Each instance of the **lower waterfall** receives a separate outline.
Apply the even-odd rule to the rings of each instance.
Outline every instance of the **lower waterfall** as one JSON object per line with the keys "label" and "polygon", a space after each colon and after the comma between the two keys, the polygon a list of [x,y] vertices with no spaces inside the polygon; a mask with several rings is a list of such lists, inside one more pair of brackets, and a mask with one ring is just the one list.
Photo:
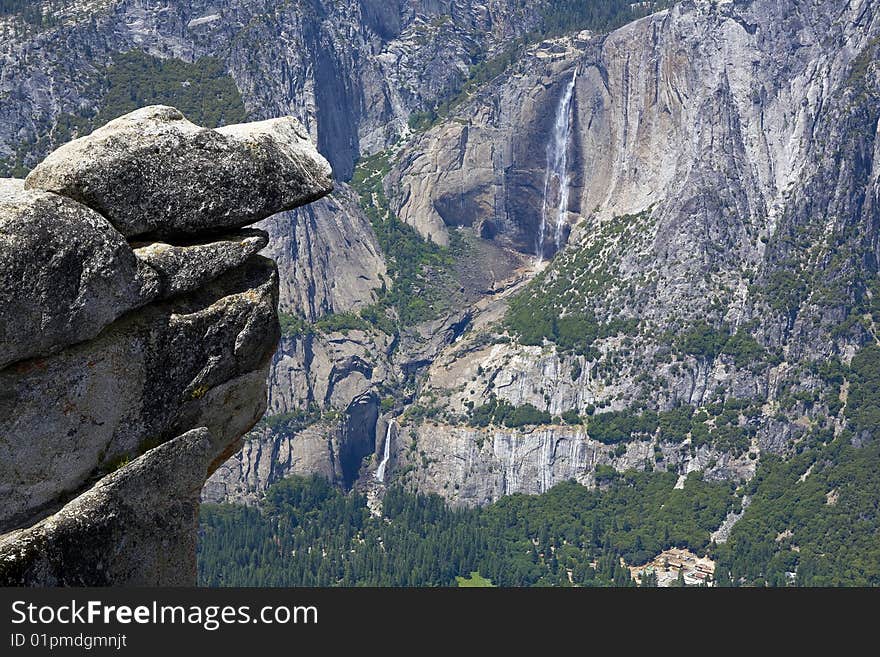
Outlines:
{"label": "lower waterfall", "polygon": [[390,444],[394,422],[393,421],[389,421],[386,433],[382,459],[375,473],[376,480],[384,483],[387,465],[390,458]]}

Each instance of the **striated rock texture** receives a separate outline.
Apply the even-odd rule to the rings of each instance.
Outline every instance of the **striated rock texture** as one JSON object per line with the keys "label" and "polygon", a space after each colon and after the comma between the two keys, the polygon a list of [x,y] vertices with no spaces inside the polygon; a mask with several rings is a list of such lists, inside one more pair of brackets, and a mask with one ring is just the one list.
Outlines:
{"label": "striated rock texture", "polygon": [[[66,0],[52,4],[58,23],[42,30],[28,25],[14,14],[0,17],[0,95],[16,101],[0,105],[0,159],[15,150],[20,143],[52,139],[52,128],[63,114],[81,115],[100,105],[101,87],[91,84],[113,54],[135,50],[190,61],[206,56],[218,56],[229,70],[255,119],[290,115],[299,119],[340,180],[349,180],[357,157],[379,151],[407,132],[410,113],[440,102],[459,89],[470,65],[482,54],[492,53],[540,24],[540,11],[553,0],[543,0],[525,5],[519,0],[403,0],[389,3],[378,0],[257,0],[204,0],[156,5],[136,0],[118,0],[85,4]],[[46,153],[34,153],[31,166]]]}
{"label": "striated rock texture", "polygon": [[[815,170],[815,159],[824,148],[815,131],[824,120],[846,108],[843,96],[853,81],[853,62],[870,47],[877,28],[877,8],[871,0],[807,3],[754,0],[750,2],[684,2],[604,36],[584,33],[534,45],[508,72],[489,85],[451,121],[444,122],[417,139],[405,152],[388,183],[400,216],[427,236],[445,240],[445,226],[490,222],[500,236],[532,254],[541,215],[549,149],[559,102],[575,74],[571,142],[565,145],[571,176],[567,223],[639,212],[656,203],[665,223],[677,229],[666,241],[693,237],[679,234],[703,207],[713,214],[724,208],[736,216],[717,237],[754,244],[758,233],[772,234],[802,173]],[[747,254],[735,250],[729,257],[741,258]]]}
{"label": "striated rock texture", "polygon": [[374,453],[377,447],[375,433],[381,429],[378,400],[368,392],[344,404],[345,410],[339,419],[326,419],[299,427],[273,427],[262,424],[249,434],[240,451],[221,465],[207,482],[202,493],[202,501],[210,503],[237,503],[258,504],[269,486],[293,475],[307,476],[317,474],[343,487],[351,487],[362,474],[363,458]]}
{"label": "striated rock texture", "polygon": [[691,452],[688,447],[665,445],[656,451],[652,440],[629,442],[623,451],[591,439],[582,427],[550,426],[517,431],[503,428],[481,429],[424,423],[411,437],[418,445],[418,451],[397,449],[399,453],[392,462],[395,470],[409,469],[408,481],[422,492],[439,494],[456,506],[485,505],[513,493],[540,494],[561,483],[572,479],[588,487],[603,483],[596,475],[596,466],[606,466],[623,473],[628,470],[664,470],[672,466],[682,477],[699,470],[706,480],[747,480],[755,473],[755,463],[743,455],[737,457],[707,445]]}
{"label": "striated rock texture", "polygon": [[334,429],[326,424],[319,423],[294,431],[288,430],[277,432],[267,427],[259,427],[250,433],[241,450],[221,465],[207,481],[201,494],[202,501],[208,503],[234,503],[258,504],[269,486],[293,475],[309,476],[315,474],[323,476],[330,481],[340,481],[340,474],[335,466],[337,451],[327,435]]}
{"label": "striated rock texture", "polygon": [[358,204],[356,195],[345,183],[336,185],[332,195],[293,212],[279,215],[262,222],[261,226],[271,237],[266,253],[276,261],[284,274],[280,283],[281,310],[312,322],[328,314],[356,311],[376,301],[376,291],[390,281],[385,260],[368,219]]}
{"label": "striated rock texture", "polygon": [[[267,406],[267,375],[280,335],[278,316],[278,277],[275,263],[256,254],[266,243],[266,234],[252,229],[230,234],[229,227],[253,222],[329,192],[329,166],[286,121],[226,128],[248,144],[230,155],[238,164],[222,173],[223,161],[194,157],[186,140],[173,140],[151,154],[141,147],[156,130],[156,116],[183,123],[205,144],[222,143],[226,136],[189,125],[173,107],[141,109],[114,122],[126,126],[124,143],[111,137],[113,170],[124,178],[140,168],[158,171],[171,161],[166,188],[153,196],[146,186],[118,201],[118,215],[108,211],[108,199],[92,186],[90,163],[101,169],[100,142],[114,126],[48,159],[43,183],[60,160],[70,163],[56,192],[23,190],[19,181],[0,184],[0,272],[4,272],[0,318],[12,317],[29,293],[6,272],[29,274],[44,293],[30,298],[31,315],[24,314],[25,325],[3,324],[12,344],[26,344],[46,325],[49,339],[24,354],[12,352],[0,370],[0,550],[0,583],[19,585],[194,584],[195,523],[199,491],[207,477],[240,446],[240,439],[263,415]],[[148,209],[172,189],[179,197],[172,208],[205,208],[197,223],[178,223],[173,215],[136,218],[132,198]],[[116,227],[162,225],[163,242],[131,243],[94,209],[116,217]],[[243,177],[268,168],[273,174],[256,182]],[[72,153],[97,148],[90,160],[82,162]],[[191,185],[186,184],[185,163],[192,167]],[[211,199],[200,202],[210,179]],[[258,137],[271,133],[270,148]],[[217,199],[229,199],[228,214]],[[71,190],[91,190],[95,196]]]}

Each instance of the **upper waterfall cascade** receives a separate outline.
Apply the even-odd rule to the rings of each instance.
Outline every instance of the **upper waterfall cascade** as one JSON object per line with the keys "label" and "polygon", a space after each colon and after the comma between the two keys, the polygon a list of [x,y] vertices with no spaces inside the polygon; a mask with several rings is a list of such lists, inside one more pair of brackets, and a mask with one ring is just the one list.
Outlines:
{"label": "upper waterfall cascade", "polygon": [[570,178],[568,168],[568,147],[571,135],[573,102],[578,73],[576,68],[566,87],[557,108],[551,140],[547,146],[547,162],[540,225],[536,243],[536,254],[539,261],[543,261],[547,229],[553,230],[554,247],[557,252],[561,247],[564,237],[563,232],[567,217],[570,189]]}

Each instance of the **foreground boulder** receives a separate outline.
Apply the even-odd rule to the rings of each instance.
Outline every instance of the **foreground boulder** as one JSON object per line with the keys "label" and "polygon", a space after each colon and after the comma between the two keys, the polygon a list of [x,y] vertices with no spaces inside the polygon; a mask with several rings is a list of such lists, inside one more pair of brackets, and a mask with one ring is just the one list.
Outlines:
{"label": "foreground boulder", "polygon": [[146,242],[131,244],[99,214],[72,200],[53,193],[24,189],[23,180],[0,179],[0,369],[12,363],[55,353],[65,347],[95,338],[103,329],[125,313],[151,302],[195,291],[225,273],[242,265],[268,244],[265,232],[251,229],[177,245],[163,242]]}
{"label": "foreground boulder", "polygon": [[266,411],[268,370],[281,335],[277,313],[279,284],[276,263],[257,254],[269,241],[263,231],[235,229],[325,195],[332,188],[329,166],[308,141],[297,121],[286,118],[210,131],[191,124],[174,108],[152,107],[132,113],[53,153],[24,181],[0,180],[0,585],[194,585],[198,496],[206,478],[240,447],[240,441]]}
{"label": "foreground boulder", "polygon": [[26,179],[26,188],[50,191],[70,197],[101,213],[126,237],[149,234],[158,237],[191,235],[250,225],[280,211],[289,210],[315,200],[332,191],[331,168],[325,159],[318,154],[300,123],[291,117],[208,130],[192,124],[174,107],[150,106],[120,117],[87,136],[62,146],[34,169]]}
{"label": "foreground boulder", "polygon": [[71,200],[55,194],[37,191],[26,191],[21,180],[0,179],[0,369],[14,361],[51,353],[66,345],[93,338],[107,325],[129,310],[148,302],[159,295],[158,275],[136,259],[125,239],[99,214]]}
{"label": "foreground boulder", "polygon": [[[152,304],[113,324],[97,338],[64,350],[47,360],[26,362],[0,371],[0,499],[0,532],[19,526],[90,481],[159,443],[194,426],[208,426],[217,442],[215,459],[258,421],[265,410],[268,368],[280,336],[276,312],[278,282],[274,262],[258,257],[189,295],[166,302]],[[228,399],[224,388],[253,372],[246,385]],[[222,391],[222,399],[215,400],[216,391]]]}
{"label": "foreground boulder", "polygon": [[123,583],[131,586],[185,585],[195,580],[195,561],[199,491],[207,474],[212,442],[209,430],[201,428],[189,432],[153,450],[110,475],[52,515],[32,527],[0,537],[0,582],[14,586],[105,586]]}

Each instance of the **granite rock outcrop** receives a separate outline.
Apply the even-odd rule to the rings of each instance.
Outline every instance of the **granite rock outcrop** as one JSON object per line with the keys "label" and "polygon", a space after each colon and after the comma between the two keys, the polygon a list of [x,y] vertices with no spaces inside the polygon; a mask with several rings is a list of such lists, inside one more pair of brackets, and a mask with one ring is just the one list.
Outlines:
{"label": "granite rock outcrop", "polygon": [[240,447],[240,438],[262,418],[267,406],[267,376],[280,336],[276,263],[257,254],[268,242],[262,230],[234,230],[323,196],[331,190],[330,168],[291,119],[228,127],[222,132],[195,127],[173,108],[157,106],[134,112],[50,155],[28,180],[0,182],[0,306],[4,349],[0,377],[0,582],[19,585],[193,584],[197,509],[200,489],[211,472]]}

